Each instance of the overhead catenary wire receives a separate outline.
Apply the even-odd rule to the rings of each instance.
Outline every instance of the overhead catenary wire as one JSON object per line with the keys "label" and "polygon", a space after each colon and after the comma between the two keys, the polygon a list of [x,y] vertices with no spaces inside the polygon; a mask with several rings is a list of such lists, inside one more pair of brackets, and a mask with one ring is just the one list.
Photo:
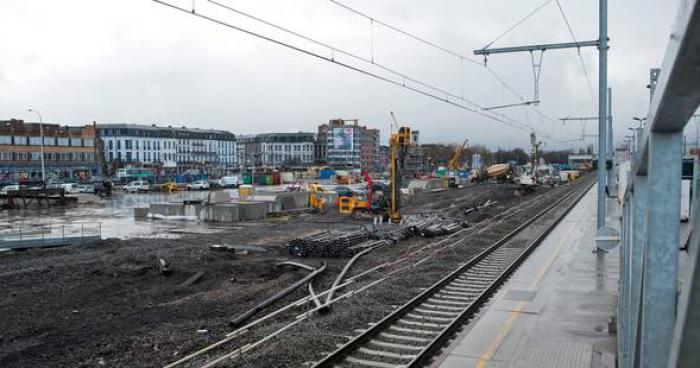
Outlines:
{"label": "overhead catenary wire", "polygon": [[[582,57],[580,48],[578,48],[577,53],[585,78],[587,85],[588,91],[594,107],[596,106],[596,100],[595,95],[593,91],[592,84],[584,61]],[[555,0],[561,15],[570,34],[574,42],[578,42],[567,16],[559,0]]]}
{"label": "overhead catenary wire", "polygon": [[[462,73],[462,63],[465,61],[486,68],[493,77],[502,84],[505,88],[522,102],[527,102],[526,99],[511,86],[506,83],[503,78],[487,65],[471,58],[458,52],[439,45],[433,42],[380,20],[366,13],[349,6],[337,0],[328,0],[328,1],[345,9],[355,14],[370,20],[391,30],[436,49],[452,56],[459,58],[460,62],[460,95],[463,96]],[[558,126],[561,124],[555,119],[547,115],[535,107],[531,102],[526,105],[529,106],[542,118]],[[550,0],[537,8],[534,12],[530,14],[524,19],[520,23],[533,15],[551,1]]]}
{"label": "overhead catenary wire", "polygon": [[[464,99],[452,93],[433,86],[376,63],[371,64],[390,73],[401,77],[401,81],[394,80],[371,71],[340,61],[333,57],[329,57],[279,40],[223,21],[161,0],[152,0],[157,3],[238,31],[319,59],[323,60],[380,80],[393,85],[398,86],[417,93],[468,111],[494,121],[525,131],[531,131],[529,127],[504,114],[488,114],[478,111],[483,107],[474,102]],[[340,53],[355,59],[371,62],[365,58],[350,53],[344,52],[333,46],[312,39],[301,34],[253,16],[212,0],[208,0],[213,4],[232,9],[237,13],[241,14],[273,27],[297,36],[313,43],[322,44],[334,52]],[[412,82],[444,95],[444,96],[429,92],[406,83],[408,81]],[[553,138],[544,131],[535,130],[545,138],[552,141],[562,142]]]}
{"label": "overhead catenary wire", "polygon": [[549,4],[553,0],[548,0],[543,3],[514,24],[514,25],[507,29],[503,32],[497,36],[490,42],[483,47],[483,49],[489,48],[491,46],[496,42],[509,33],[533,16]]}
{"label": "overhead catenary wire", "polygon": [[[405,88],[405,82],[408,81],[442,94],[462,101],[477,109],[482,109],[483,106],[443,89],[411,77],[401,72],[376,62],[372,59],[369,59],[341,49],[324,42],[317,40],[302,34],[248,13],[232,7],[215,0],[207,0],[211,3],[220,7],[256,21],[307,41],[329,49],[332,53],[331,61],[337,64],[344,64],[339,62],[334,58],[335,53],[341,54],[356,60],[371,64],[385,71],[403,79],[403,83]],[[495,114],[503,116],[507,119],[513,119],[502,114]],[[193,11],[192,15],[201,15]],[[173,7],[177,7],[167,3],[163,3]],[[302,50],[294,46],[297,51]],[[327,59],[325,56],[320,55],[322,58]],[[159,3],[164,2],[153,0]],[[205,18],[212,20],[210,17]],[[237,29],[241,27],[233,27]]]}
{"label": "overhead catenary wire", "polygon": [[341,7],[351,12],[367,19],[412,39],[432,47],[449,54],[467,61],[476,65],[480,65],[482,63],[469,57],[443,47],[435,43],[418,36],[382,21],[336,0],[327,0],[332,3]]}

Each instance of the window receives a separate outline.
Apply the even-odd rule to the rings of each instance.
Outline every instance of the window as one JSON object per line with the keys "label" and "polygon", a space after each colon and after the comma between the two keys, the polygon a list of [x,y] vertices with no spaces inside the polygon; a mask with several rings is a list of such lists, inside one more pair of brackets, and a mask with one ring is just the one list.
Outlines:
{"label": "window", "polygon": [[70,138],[70,145],[74,147],[78,147],[82,146],[82,139],[80,138]]}
{"label": "window", "polygon": [[17,145],[27,145],[27,137],[25,136],[14,136],[14,144]]}
{"label": "window", "polygon": [[40,161],[41,159],[41,152],[31,152],[30,157],[31,161],[32,160]]}
{"label": "window", "polygon": [[[137,149],[138,151],[139,147],[139,140],[136,140],[135,143],[135,149]],[[138,158],[138,157],[137,155],[137,160]],[[138,153],[136,154],[138,155]]]}
{"label": "window", "polygon": [[132,140],[125,140],[125,149],[132,149]]}
{"label": "window", "polygon": [[62,161],[66,161],[70,160],[70,154],[68,153],[60,153],[60,160]]}
{"label": "window", "polygon": [[[94,160],[94,153],[86,153],[84,154],[84,158],[86,161],[90,161]],[[111,152],[110,154],[110,158],[112,156]]]}
{"label": "window", "polygon": [[22,160],[20,161],[26,160],[28,159],[28,155],[24,152],[20,152],[16,154],[17,160]]}
{"label": "window", "polygon": [[93,147],[94,145],[94,139],[89,138],[87,139],[83,139],[83,146],[88,147]]}
{"label": "window", "polygon": [[12,159],[12,153],[10,152],[0,152],[0,160],[7,161],[11,161]]}
{"label": "window", "polygon": [[0,144],[12,144],[12,136],[6,135],[0,135]]}
{"label": "window", "polygon": [[121,140],[116,140],[116,149],[119,150],[121,149]]}
{"label": "window", "polygon": [[56,144],[56,139],[53,137],[44,137],[44,145],[47,146],[55,146]]}
{"label": "window", "polygon": [[57,145],[60,146],[69,146],[69,138],[57,138]]}
{"label": "window", "polygon": [[41,145],[41,137],[35,136],[33,136],[29,138],[29,144],[32,145]]}

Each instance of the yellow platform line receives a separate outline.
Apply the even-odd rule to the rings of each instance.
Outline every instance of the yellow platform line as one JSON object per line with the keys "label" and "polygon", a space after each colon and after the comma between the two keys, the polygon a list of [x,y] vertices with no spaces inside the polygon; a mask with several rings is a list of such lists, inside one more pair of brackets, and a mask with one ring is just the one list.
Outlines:
{"label": "yellow platform line", "polygon": [[[498,330],[498,334],[492,339],[487,348],[478,359],[476,368],[484,368],[493,357],[504,340],[512,328],[514,323],[519,316],[526,303],[525,301],[519,301],[509,314],[508,317]],[[561,249],[568,239],[576,226],[571,226],[564,236],[561,237],[554,250],[550,255],[546,262],[538,270],[533,280],[529,286],[527,291],[534,291],[557,256]]]}

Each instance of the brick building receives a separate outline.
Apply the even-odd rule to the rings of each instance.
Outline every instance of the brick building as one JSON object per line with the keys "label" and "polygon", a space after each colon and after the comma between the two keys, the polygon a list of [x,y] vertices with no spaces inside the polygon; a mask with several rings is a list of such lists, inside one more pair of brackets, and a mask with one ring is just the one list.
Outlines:
{"label": "brick building", "polygon": [[[43,123],[44,162],[47,182],[52,180],[73,181],[87,180],[92,176],[100,174],[100,158],[99,140],[96,136],[95,124],[80,126],[62,126],[58,124]],[[0,182],[5,183],[26,180],[41,180],[41,150],[42,142],[40,124],[25,122],[21,120],[13,119],[0,122]]]}

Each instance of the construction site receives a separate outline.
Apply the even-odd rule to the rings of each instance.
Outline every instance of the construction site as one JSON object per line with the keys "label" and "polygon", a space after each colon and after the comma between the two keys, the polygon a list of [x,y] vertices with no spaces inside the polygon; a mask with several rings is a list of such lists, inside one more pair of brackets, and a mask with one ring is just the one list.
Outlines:
{"label": "construction site", "polygon": [[[0,7],[0,31],[19,33],[0,49],[0,88],[1,113],[0,131],[0,367],[355,368],[568,367],[580,368],[697,367],[700,355],[700,203],[700,2],[673,0],[668,8],[643,0],[633,8],[603,0],[585,4],[558,0],[510,2],[500,8],[487,1],[447,4],[330,0],[302,2],[211,0],[133,0],[101,4],[82,0],[70,5],[9,3]],[[629,21],[629,13],[647,22]]]}

